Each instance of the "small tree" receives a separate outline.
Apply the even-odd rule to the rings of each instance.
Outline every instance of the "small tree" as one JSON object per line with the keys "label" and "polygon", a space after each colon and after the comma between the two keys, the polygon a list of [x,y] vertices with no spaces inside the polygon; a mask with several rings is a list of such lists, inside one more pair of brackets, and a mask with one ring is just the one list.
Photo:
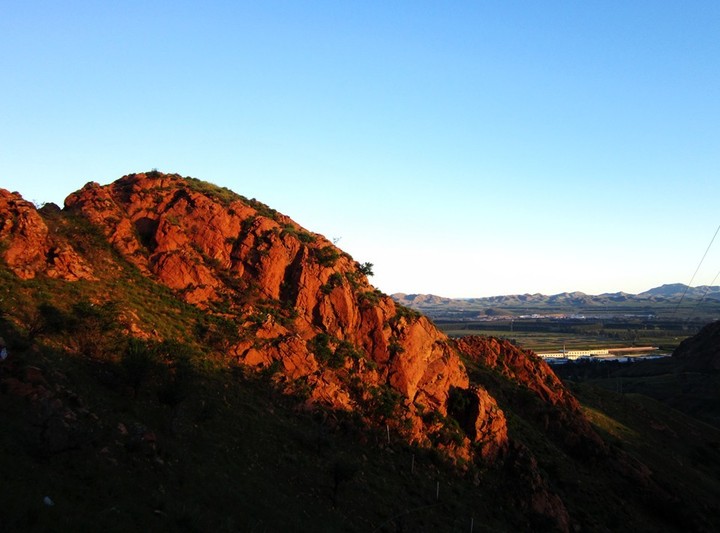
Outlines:
{"label": "small tree", "polygon": [[96,305],[86,300],[82,300],[72,306],[72,313],[65,328],[71,335],[70,342],[76,352],[94,359],[108,359],[116,348],[119,340],[118,333],[119,325],[117,304],[113,302],[108,302]]}
{"label": "small tree", "polygon": [[193,351],[188,345],[175,341],[164,341],[157,348],[159,358],[166,363],[164,380],[158,391],[158,398],[160,402],[170,407],[175,412],[177,408],[190,393],[191,384],[195,378],[195,371],[192,361],[194,355]]}
{"label": "small tree", "polygon": [[373,268],[373,263],[368,262],[364,262],[366,263],[359,264],[358,269],[361,273],[367,276],[372,276],[374,275]]}

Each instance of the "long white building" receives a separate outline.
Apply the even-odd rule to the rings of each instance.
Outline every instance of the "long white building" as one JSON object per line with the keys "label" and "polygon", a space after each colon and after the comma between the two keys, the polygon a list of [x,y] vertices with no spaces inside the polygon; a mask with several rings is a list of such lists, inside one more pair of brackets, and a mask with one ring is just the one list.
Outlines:
{"label": "long white building", "polygon": [[604,356],[633,353],[644,353],[656,351],[659,347],[649,346],[642,347],[623,347],[602,349],[570,350],[563,349],[559,351],[549,352],[538,352],[537,355],[544,359],[564,359],[573,360],[584,357]]}

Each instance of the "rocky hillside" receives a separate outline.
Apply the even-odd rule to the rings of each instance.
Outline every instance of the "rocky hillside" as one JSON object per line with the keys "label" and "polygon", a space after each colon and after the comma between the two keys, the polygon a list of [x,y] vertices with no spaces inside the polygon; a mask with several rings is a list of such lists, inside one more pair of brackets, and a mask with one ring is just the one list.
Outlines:
{"label": "rocky hillside", "polygon": [[[16,194],[0,189],[0,234],[4,309],[0,327],[13,356],[2,367],[2,394],[27,402],[3,412],[43,459],[69,450],[87,454],[87,445],[117,466],[128,460],[124,453],[139,450],[159,468],[178,472],[157,452],[159,440],[176,443],[205,419],[206,395],[222,398],[221,405],[230,406],[234,387],[245,387],[248,374],[268,377],[296,408],[320,414],[329,428],[349,423],[362,433],[383,430],[388,439],[435,452],[481,486],[484,480],[504,478],[509,491],[493,500],[517,509],[518,517],[495,518],[512,529],[537,525],[562,531],[601,525],[605,519],[583,513],[599,501],[620,502],[614,491],[641,483],[643,490],[628,497],[641,503],[625,510],[625,520],[639,531],[671,520],[646,517],[647,501],[675,503],[671,495],[643,464],[605,443],[589,423],[575,398],[542,360],[503,341],[477,337],[451,341],[426,318],[376,290],[368,281],[373,265],[358,262],[326,240],[262,203],[195,179],[154,172],[128,175],[105,187],[92,182],[68,197],[63,209],[48,204],[39,210]],[[565,485],[547,475],[548,464],[561,460],[585,472],[587,488]],[[85,395],[71,389],[76,361],[92,368]],[[609,493],[592,475],[597,468],[622,478]],[[108,406],[120,397],[134,405],[123,419]],[[16,413],[41,421],[42,431],[26,431]],[[170,408],[169,423],[159,425],[151,413]],[[347,472],[341,467],[335,474],[334,500]],[[226,438],[204,444],[209,450],[231,446]],[[193,382],[204,383],[205,396],[192,398]],[[113,442],[124,442],[124,452],[114,452]],[[135,418],[136,433],[128,430],[128,417]],[[182,413],[194,412],[195,422],[184,421]],[[93,378],[113,392],[94,389]],[[225,393],[209,387],[219,380]],[[270,419],[275,408],[264,406]],[[240,410],[251,400],[238,400]]]}
{"label": "rocky hillside", "polygon": [[[228,346],[225,356],[238,363],[258,368],[277,367],[281,378],[291,390],[299,380],[309,393],[308,404],[318,403],[337,409],[365,411],[363,406],[396,398],[398,404],[383,406],[393,414],[387,418],[410,439],[424,443],[437,428],[424,422],[417,409],[436,411],[445,416],[450,388],[468,389],[469,382],[461,360],[444,336],[423,317],[399,306],[369,285],[366,274],[368,267],[360,264],[319,235],[313,234],[263,204],[197,181],[171,176],[129,175],[104,188],[92,183],[66,198],[66,209],[83,217],[100,230],[120,254],[145,274],[174,291],[187,302],[230,319],[237,327],[237,339]],[[499,440],[487,435],[478,435],[477,442]],[[469,451],[471,442],[462,445]]]}
{"label": "rocky hillside", "polygon": [[[2,256],[8,268],[21,279],[31,279],[40,274],[67,281],[75,281],[81,279],[95,279],[91,268],[74,250],[68,239],[60,238],[51,234],[43,218],[32,203],[26,201],[16,194],[0,188],[0,212],[3,216],[0,237],[3,247]],[[47,208],[48,213],[53,208]]]}

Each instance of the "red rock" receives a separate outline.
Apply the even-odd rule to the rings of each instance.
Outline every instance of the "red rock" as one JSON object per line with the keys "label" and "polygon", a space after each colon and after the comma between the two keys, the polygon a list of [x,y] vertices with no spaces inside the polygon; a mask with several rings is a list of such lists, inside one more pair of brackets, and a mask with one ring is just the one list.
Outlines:
{"label": "red rock", "polygon": [[607,450],[601,438],[593,429],[581,410],[579,403],[553,372],[549,365],[532,352],[517,348],[508,341],[489,337],[477,336],[467,336],[456,340],[457,348],[471,360],[498,371],[503,375],[534,392],[542,402],[540,409],[531,416],[541,416],[546,429],[551,435],[555,435],[567,448],[572,453],[583,456],[592,456],[605,454]]}
{"label": "red rock", "polygon": [[1,256],[11,270],[21,279],[31,279],[41,272],[51,277],[71,281],[82,279],[95,279],[91,268],[74,250],[70,244],[50,235],[46,224],[33,204],[24,200],[19,195],[0,188],[0,211],[3,215],[3,221],[0,230],[0,240],[4,246]]}
{"label": "red rock", "polygon": [[491,337],[475,336],[467,336],[456,339],[456,344],[459,350],[471,359],[488,367],[499,370],[505,376],[521,383],[537,394],[544,402],[569,408],[575,411],[579,411],[579,405],[576,400],[557,377],[548,364],[532,352],[518,348],[508,341]]}
{"label": "red rock", "polygon": [[475,428],[474,442],[481,443],[480,452],[483,459],[490,462],[505,454],[509,445],[507,430],[507,423],[503,412],[499,407],[495,399],[483,388],[475,386],[472,391],[476,400],[471,407],[478,413],[473,413],[475,417]]}

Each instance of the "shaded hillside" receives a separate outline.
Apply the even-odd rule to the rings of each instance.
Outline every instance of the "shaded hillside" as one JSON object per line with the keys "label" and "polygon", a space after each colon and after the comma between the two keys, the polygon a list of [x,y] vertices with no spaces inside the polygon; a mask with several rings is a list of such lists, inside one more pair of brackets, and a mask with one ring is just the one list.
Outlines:
{"label": "shaded hillside", "polygon": [[[548,529],[713,530],[715,508],[691,517],[683,508],[686,496],[674,494],[662,475],[599,436],[574,398],[542,360],[503,341],[477,337],[452,342],[422,315],[398,304],[368,284],[371,265],[359,263],[327,241],[261,203],[199,180],[154,173],[128,175],[105,187],[92,183],[68,197],[63,210],[49,205],[39,211],[17,195],[0,190],[3,313],[0,328],[12,356],[0,366],[3,427],[3,466],[9,481],[3,485],[3,522],[23,528],[81,530],[102,524],[104,529],[215,530],[255,529],[454,530],[468,528],[468,519],[489,530]],[[56,506],[42,506],[45,485],[57,501]],[[610,518],[602,510],[608,505],[622,510]]]}
{"label": "shaded hillside", "polygon": [[636,361],[631,363],[589,361],[580,361],[556,367],[556,371],[563,379],[578,382],[589,382],[619,393],[632,393],[643,394],[705,422],[720,428],[720,373],[718,369],[718,358],[720,353],[719,322],[714,322],[706,325],[699,333],[684,340],[669,358]]}
{"label": "shaded hillside", "polygon": [[683,341],[673,354],[673,357],[682,361],[688,368],[699,370],[715,372],[720,371],[720,320],[706,326],[696,335]]}

